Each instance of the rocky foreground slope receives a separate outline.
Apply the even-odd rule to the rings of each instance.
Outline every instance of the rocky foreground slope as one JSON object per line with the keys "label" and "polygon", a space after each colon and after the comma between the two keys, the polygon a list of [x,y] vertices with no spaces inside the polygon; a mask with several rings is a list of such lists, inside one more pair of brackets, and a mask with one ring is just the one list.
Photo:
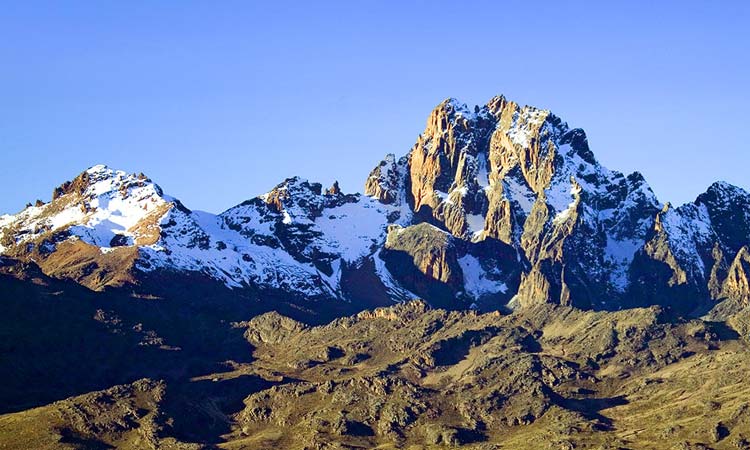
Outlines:
{"label": "rocky foreground slope", "polygon": [[692,203],[676,207],[660,203],[639,173],[626,175],[603,168],[590,150],[583,130],[572,128],[551,113],[498,98],[472,109],[452,99],[437,105],[412,150],[405,157],[385,156],[366,180],[364,194],[344,194],[335,182],[331,187],[290,177],[267,193],[217,214],[191,210],[148,178],[96,165],[55,189],[49,202],[38,201],[16,214],[0,218],[0,448],[234,448],[238,449],[409,448],[649,448],[714,449],[750,448],[750,350],[750,194],[728,183],[715,183]]}
{"label": "rocky foreground slope", "polygon": [[[272,312],[232,325],[246,340],[246,348],[218,366],[196,365],[180,374],[134,381],[0,417],[0,448],[264,449],[465,448],[484,449],[750,449],[750,353],[747,340],[727,323],[703,320],[673,321],[658,306],[615,312],[587,312],[571,307],[540,305],[510,314],[433,310],[423,302],[415,301],[341,318],[327,325],[312,327]],[[146,369],[135,364],[132,376]],[[748,314],[736,319],[747,322]]]}

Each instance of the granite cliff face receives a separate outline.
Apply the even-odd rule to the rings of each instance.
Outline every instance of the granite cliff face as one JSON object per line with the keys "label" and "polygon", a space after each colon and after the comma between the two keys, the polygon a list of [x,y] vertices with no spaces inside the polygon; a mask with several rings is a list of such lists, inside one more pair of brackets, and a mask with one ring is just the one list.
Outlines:
{"label": "granite cliff face", "polygon": [[430,114],[425,129],[406,156],[387,155],[366,178],[364,195],[342,193],[337,183],[324,190],[321,184],[290,177],[265,194],[216,215],[188,209],[143,175],[131,175],[97,165],[54,190],[51,203],[39,202],[18,214],[0,217],[0,251],[4,257],[38,265],[49,276],[73,280],[93,289],[143,286],[143,280],[186,275],[238,295],[260,299],[279,295],[308,306],[311,302],[344,303],[360,309],[418,297],[443,307],[492,309],[552,303],[588,309],[615,310],[632,306],[665,305],[682,314],[700,313],[726,298],[740,306],[748,304],[748,244],[750,240],[750,193],[725,183],[715,183],[692,203],[678,207],[661,204],[639,172],[627,175],[604,168],[595,158],[583,130],[572,128],[550,112],[496,97],[483,106],[471,108],[451,98],[441,103]]}
{"label": "granite cliff face", "polygon": [[520,106],[499,96],[482,106],[471,109],[452,98],[443,102],[431,113],[426,127],[407,157],[398,160],[391,154],[369,175],[365,193],[390,204],[401,202],[413,212],[411,223],[431,223],[468,247],[491,241],[515,256],[511,271],[498,274],[512,297],[489,292],[497,300],[504,298],[513,307],[545,302],[595,309],[611,309],[663,303],[685,314],[712,306],[712,302],[726,298],[743,301],[742,247],[750,241],[748,195],[744,190],[721,182],[713,185],[693,203],[676,208],[660,203],[640,173],[626,175],[606,169],[597,162],[582,129],[573,129],[549,111]]}
{"label": "granite cliff face", "polygon": [[514,295],[511,305],[522,305],[541,301],[606,309],[620,302],[628,287],[628,270],[634,254],[643,244],[659,205],[653,193],[639,174],[624,175],[604,169],[595,159],[582,130],[572,129],[551,113],[531,107],[523,107],[496,96],[487,105],[471,110],[454,100],[444,101],[432,113],[424,131],[406,159],[398,163],[403,169],[381,170],[395,166],[395,158],[389,156],[373,173],[368,181],[366,193],[380,199],[380,192],[392,192],[400,186],[404,188],[403,200],[414,213],[414,221],[431,222],[462,241],[473,244],[492,240],[507,247],[506,252],[515,253],[515,271],[502,280]]}

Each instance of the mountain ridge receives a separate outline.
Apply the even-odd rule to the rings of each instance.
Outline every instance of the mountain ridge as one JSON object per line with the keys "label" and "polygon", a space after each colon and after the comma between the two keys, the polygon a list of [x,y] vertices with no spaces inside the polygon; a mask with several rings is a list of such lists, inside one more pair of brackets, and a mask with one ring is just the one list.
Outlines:
{"label": "mountain ridge", "polygon": [[[153,271],[189,272],[203,275],[230,289],[271,289],[310,299],[362,302],[345,280],[368,278],[378,299],[364,301],[362,308],[384,304],[390,299],[422,298],[448,307],[513,308],[541,301],[572,305],[588,309],[610,309],[664,303],[686,314],[709,308],[713,300],[746,298],[740,251],[750,240],[750,195],[743,189],[719,180],[693,201],[677,207],[659,202],[640,171],[627,175],[602,167],[588,145],[584,130],[570,127],[550,111],[517,104],[497,95],[484,105],[471,108],[451,97],[432,110],[424,131],[406,156],[387,155],[365,181],[364,194],[343,194],[336,183],[328,189],[298,177],[289,177],[270,191],[217,214],[190,210],[143,174],[128,174],[98,164],[55,189],[51,202],[30,206],[17,214],[0,216],[0,255],[36,262],[52,277],[69,278],[95,289],[137,284],[139,275]],[[449,234],[449,257],[439,263],[423,256],[438,250],[431,247],[388,249],[392,234],[424,222]],[[409,255],[414,267],[394,276],[388,257],[403,260],[399,253]],[[444,275],[434,275],[441,266],[440,273],[454,273],[448,287]],[[728,205],[743,212],[740,217],[727,212]],[[690,301],[677,300],[687,292]]]}

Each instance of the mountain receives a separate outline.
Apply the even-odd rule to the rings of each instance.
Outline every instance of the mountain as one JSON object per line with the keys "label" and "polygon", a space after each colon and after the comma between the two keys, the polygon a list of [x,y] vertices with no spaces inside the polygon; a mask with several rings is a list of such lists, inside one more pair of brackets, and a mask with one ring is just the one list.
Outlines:
{"label": "mountain", "polygon": [[294,177],[287,179],[267,193],[216,215],[189,209],[142,174],[128,174],[102,166],[92,167],[54,190],[52,202],[30,206],[18,214],[0,217],[0,252],[7,258],[36,264],[50,277],[72,280],[92,289],[126,288],[148,295],[163,293],[161,279],[189,279],[231,295],[263,299],[278,297],[318,312],[344,304],[353,311],[422,297],[434,305],[448,308],[511,309],[544,302],[602,311],[649,305],[666,305],[679,314],[701,314],[727,298],[739,307],[749,304],[747,244],[750,240],[750,193],[724,182],[712,185],[692,203],[677,207],[660,203],[640,173],[625,175],[601,166],[589,148],[584,130],[572,128],[548,111],[516,104],[501,96],[473,109],[451,98],[434,108],[422,133],[406,157],[385,156],[366,180],[364,194],[343,194],[336,183],[330,188]]}
{"label": "mountain", "polygon": [[[431,114],[426,127],[408,156],[397,161],[391,154],[374,170],[367,182],[365,193],[389,204],[406,204],[414,212],[415,222],[428,222],[451,236],[459,249],[452,264],[454,271],[462,270],[464,283],[453,288],[454,295],[463,291],[488,309],[507,301],[510,307],[547,302],[592,309],[615,310],[628,307],[658,304],[670,306],[684,315],[712,307],[714,302],[726,298],[747,304],[743,291],[744,270],[739,268],[749,239],[747,191],[724,183],[715,183],[693,203],[676,208],[660,203],[640,173],[625,175],[602,167],[590,150],[584,130],[572,128],[548,111],[521,106],[497,96],[484,106],[471,109],[451,98],[440,104]],[[483,250],[489,243],[504,250],[502,261],[489,262]],[[485,291],[476,290],[478,279]],[[729,265],[735,267],[728,276]]]}
{"label": "mountain", "polygon": [[359,449],[363,448],[584,449],[750,449],[750,357],[750,193],[724,182],[714,183],[693,202],[677,207],[659,202],[641,174],[609,171],[597,161],[582,130],[572,128],[549,112],[497,97],[474,109],[450,98],[432,110],[425,129],[406,156],[386,155],[365,180],[364,194],[344,194],[336,181],[329,187],[295,177],[218,215],[190,209],[147,177],[96,165],[54,189],[50,202],[37,201],[18,213],[0,218],[0,449]]}
{"label": "mountain", "polygon": [[[71,279],[95,290],[137,283],[142,278],[158,272],[195,274],[236,290],[251,286],[258,289],[277,289],[311,298],[334,298],[340,289],[333,270],[340,271],[340,261],[355,260],[365,253],[379,234],[378,223],[385,223],[386,209],[360,196],[322,193],[319,185],[295,178],[286,180],[264,196],[243,203],[219,215],[189,210],[179,200],[164,194],[161,188],[143,175],[128,174],[102,166],[95,166],[57,188],[50,203],[29,207],[17,215],[2,217],[3,254],[9,257],[37,262],[45,273],[58,278]],[[353,228],[347,221],[376,224],[371,229]]]}

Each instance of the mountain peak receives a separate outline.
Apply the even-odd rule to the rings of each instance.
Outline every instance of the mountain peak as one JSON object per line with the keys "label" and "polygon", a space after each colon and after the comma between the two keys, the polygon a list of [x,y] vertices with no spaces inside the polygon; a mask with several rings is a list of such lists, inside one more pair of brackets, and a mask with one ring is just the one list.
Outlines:
{"label": "mountain peak", "polygon": [[709,186],[706,192],[715,195],[730,197],[736,195],[749,196],[748,192],[740,187],[732,184],[725,181],[720,180],[713,183]]}
{"label": "mountain peak", "polygon": [[142,173],[132,174],[110,168],[105,165],[95,165],[54,189],[51,202],[28,208],[16,215],[6,217],[4,222],[17,232],[13,237],[5,236],[2,246],[19,254],[29,251],[36,251],[39,239],[55,242],[72,237],[91,245],[102,248],[155,242],[158,236],[155,225],[161,216],[174,206],[184,209],[179,201],[163,194],[162,189]]}
{"label": "mountain peak", "polygon": [[731,184],[725,181],[718,181],[711,184],[704,193],[700,194],[695,200],[695,204],[700,205],[704,205],[712,211],[717,209],[729,212],[733,211],[741,215],[745,214],[744,208],[750,206],[750,193],[739,187]]}
{"label": "mountain peak", "polygon": [[94,197],[115,191],[126,193],[128,189],[136,187],[152,186],[156,196],[163,196],[163,192],[159,186],[155,184],[152,180],[142,173],[135,174],[113,169],[105,165],[101,164],[90,167],[81,173],[72,180],[63,183],[53,191],[53,201],[64,195],[72,193],[93,198]]}
{"label": "mountain peak", "polygon": [[279,213],[289,209],[303,209],[311,203],[315,203],[315,199],[322,194],[322,184],[318,183],[310,183],[308,180],[295,176],[286,179],[275,187],[270,191],[260,197],[266,203]]}
{"label": "mountain peak", "polygon": [[453,97],[449,97],[440,103],[435,109],[442,109],[455,114],[461,114],[465,116],[465,117],[472,116],[479,112],[480,108],[479,106],[470,107],[465,103]]}
{"label": "mountain peak", "polygon": [[105,172],[111,170],[106,164],[97,164],[88,168],[85,172],[92,174],[101,172]]}

